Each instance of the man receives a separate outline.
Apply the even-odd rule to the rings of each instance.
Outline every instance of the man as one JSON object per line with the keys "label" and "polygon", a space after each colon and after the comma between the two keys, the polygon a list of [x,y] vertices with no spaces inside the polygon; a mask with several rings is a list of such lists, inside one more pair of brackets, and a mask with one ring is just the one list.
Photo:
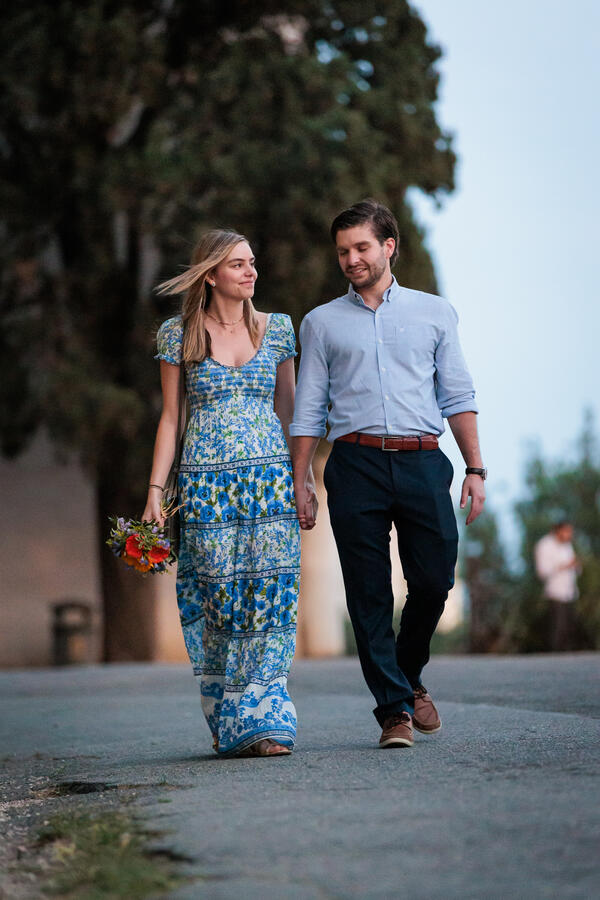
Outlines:
{"label": "man", "polygon": [[536,571],[544,586],[544,594],[548,600],[550,613],[549,620],[550,624],[549,645],[552,651],[561,651],[574,649],[577,625],[575,614],[575,601],[578,595],[577,584],[577,576],[579,564],[572,545],[573,529],[572,524],[566,520],[561,520],[552,528],[551,532],[540,539],[535,546],[535,561]]}
{"label": "man", "polygon": [[[390,272],[398,254],[398,226],[390,210],[374,200],[361,201],[337,216],[331,228],[341,269],[351,282],[348,293],[312,310],[301,323],[302,354],[292,433],[295,492],[301,528],[314,527],[314,498],[310,466],[319,438],[325,435],[328,417],[333,446],[324,474],[331,522],[341,562],[348,606],[364,677],[377,703],[374,713],[382,731],[380,747],[413,746],[413,726],[427,734],[440,729],[439,713],[421,681],[421,672],[429,658],[429,644],[453,582],[457,551],[457,528],[449,492],[453,472],[449,460],[438,448],[438,437],[444,430],[443,417],[447,418],[467,465],[460,506],[472,500],[466,524],[473,521],[483,508],[486,471],[482,464],[477,433],[473,385],[462,356],[456,330],[457,316],[450,304],[439,297],[400,287]],[[392,629],[393,600],[389,546],[392,522],[396,526],[401,561],[408,591],[397,640]]]}

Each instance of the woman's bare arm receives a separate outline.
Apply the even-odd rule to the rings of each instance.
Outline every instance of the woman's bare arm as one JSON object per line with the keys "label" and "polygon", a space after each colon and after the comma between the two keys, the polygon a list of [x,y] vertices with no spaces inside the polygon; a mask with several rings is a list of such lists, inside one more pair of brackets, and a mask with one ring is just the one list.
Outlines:
{"label": "woman's bare arm", "polygon": [[143,513],[142,520],[147,521],[154,519],[162,525],[164,521],[160,507],[162,492],[159,486],[164,486],[172,465],[176,448],[180,374],[180,367],[161,360],[160,365],[161,381],[163,404],[154,447],[153,462],[149,483],[158,487],[149,487],[146,505]]}
{"label": "woman's bare arm", "polygon": [[291,440],[289,432],[289,427],[293,417],[295,392],[295,375],[294,362],[292,357],[279,364],[277,369],[275,390],[274,395],[274,408],[277,415],[280,420],[288,446],[291,453]]}

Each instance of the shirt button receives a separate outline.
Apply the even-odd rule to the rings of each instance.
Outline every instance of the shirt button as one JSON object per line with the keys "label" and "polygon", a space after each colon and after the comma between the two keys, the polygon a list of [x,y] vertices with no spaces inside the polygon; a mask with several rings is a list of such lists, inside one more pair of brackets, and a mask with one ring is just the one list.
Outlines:
{"label": "shirt button", "polygon": [[386,370],[387,372],[386,367],[382,367],[382,372],[386,372]]}
{"label": "shirt button", "polygon": [[388,400],[389,400],[389,395],[385,395],[385,399]]}
{"label": "shirt button", "polygon": [[383,340],[382,339],[378,339],[378,343],[381,343],[379,344],[383,343]]}

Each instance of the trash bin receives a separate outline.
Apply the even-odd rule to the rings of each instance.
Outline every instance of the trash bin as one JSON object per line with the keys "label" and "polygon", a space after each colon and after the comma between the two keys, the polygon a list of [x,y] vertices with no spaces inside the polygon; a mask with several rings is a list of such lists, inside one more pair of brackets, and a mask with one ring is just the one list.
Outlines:
{"label": "trash bin", "polygon": [[53,605],[53,661],[55,666],[87,663],[89,661],[91,626],[91,610],[88,604],[74,600],[67,600]]}

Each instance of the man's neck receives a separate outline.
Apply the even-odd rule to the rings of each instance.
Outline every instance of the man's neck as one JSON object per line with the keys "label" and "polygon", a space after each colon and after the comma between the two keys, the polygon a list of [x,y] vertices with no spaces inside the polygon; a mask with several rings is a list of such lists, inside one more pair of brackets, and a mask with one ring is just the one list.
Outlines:
{"label": "man's neck", "polygon": [[372,286],[360,289],[354,288],[356,292],[361,296],[365,305],[375,310],[380,306],[383,301],[383,295],[388,288],[392,285],[393,279],[391,272],[388,271]]}

